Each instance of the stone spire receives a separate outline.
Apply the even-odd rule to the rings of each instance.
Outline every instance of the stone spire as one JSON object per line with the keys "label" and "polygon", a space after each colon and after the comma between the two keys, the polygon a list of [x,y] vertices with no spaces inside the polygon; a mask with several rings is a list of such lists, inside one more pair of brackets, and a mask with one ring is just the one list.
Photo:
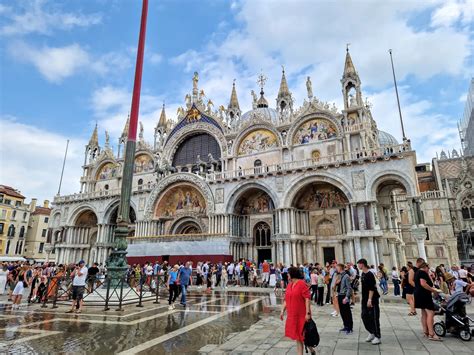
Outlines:
{"label": "stone spire", "polygon": [[291,94],[289,90],[286,78],[285,73],[284,67],[282,67],[282,74],[279,91],[278,94],[278,99],[286,97],[291,96]]}
{"label": "stone spire", "polygon": [[230,100],[228,107],[228,109],[236,109],[240,111],[240,108],[236,91],[235,84],[235,80],[234,78],[233,85]]}
{"label": "stone spire", "polygon": [[344,70],[343,77],[353,76],[357,76],[357,72],[353,63],[351,57],[348,46],[347,45],[346,52],[345,65]]}
{"label": "stone spire", "polygon": [[166,129],[167,125],[167,119],[165,109],[165,104],[163,103],[162,109],[159,120],[157,127],[158,128]]}
{"label": "stone spire", "polygon": [[124,142],[126,142],[128,135],[129,128],[130,122],[130,115],[128,115],[123,131],[121,137],[121,139],[125,139]]}
{"label": "stone spire", "polygon": [[88,145],[89,148],[95,148],[99,147],[98,138],[98,127],[97,122],[96,124],[90,139]]}
{"label": "stone spire", "polygon": [[279,91],[276,99],[277,109],[280,115],[280,120],[284,121],[288,119],[293,111],[293,102],[291,93],[289,90],[287,81],[284,68],[282,65],[282,74]]}

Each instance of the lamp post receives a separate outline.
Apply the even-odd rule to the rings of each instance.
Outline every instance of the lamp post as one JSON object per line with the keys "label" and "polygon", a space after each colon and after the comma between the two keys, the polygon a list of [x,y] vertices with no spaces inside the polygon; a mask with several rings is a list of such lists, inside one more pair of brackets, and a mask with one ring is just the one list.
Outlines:
{"label": "lamp post", "polygon": [[148,0],[143,0],[142,9],[140,30],[137,54],[132,102],[128,134],[125,152],[124,166],[123,166],[120,202],[116,228],[114,234],[115,247],[107,261],[107,269],[114,283],[118,283],[125,274],[127,269],[127,262],[126,258],[127,250],[127,240],[129,224],[130,223],[129,216],[133,174],[135,149],[136,147],[136,137],[138,120],[140,96],[143,62],[148,4]]}

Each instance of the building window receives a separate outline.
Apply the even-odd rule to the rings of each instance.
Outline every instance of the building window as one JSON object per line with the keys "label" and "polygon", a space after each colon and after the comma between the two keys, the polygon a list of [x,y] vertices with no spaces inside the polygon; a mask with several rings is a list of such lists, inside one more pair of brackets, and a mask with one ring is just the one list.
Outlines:
{"label": "building window", "polygon": [[0,203],[3,203],[4,201],[4,196],[2,193],[0,196]]}
{"label": "building window", "polygon": [[106,191],[109,190],[109,186],[107,183],[104,187],[104,188]]}
{"label": "building window", "polygon": [[8,255],[10,246],[10,240],[8,240],[6,246],[5,254]]}
{"label": "building window", "polygon": [[138,182],[138,190],[142,190],[143,186],[143,179],[139,179]]}
{"label": "building window", "polygon": [[44,219],[44,223],[48,223],[49,221],[49,217],[45,217]]}
{"label": "building window", "polygon": [[470,194],[469,194],[462,200],[461,205],[462,216],[464,220],[473,219],[474,219],[474,195]]}
{"label": "building window", "polygon": [[15,219],[16,217],[16,211],[15,209],[12,213],[12,219]]}
{"label": "building window", "polygon": [[11,204],[11,200],[9,199],[5,199],[5,204],[10,205]]}
{"label": "building window", "polygon": [[6,211],[7,210],[3,209],[2,208],[0,218],[2,219],[6,219]]}
{"label": "building window", "polygon": [[15,206],[17,207],[21,207],[21,201],[16,201]]}
{"label": "building window", "polygon": [[13,224],[12,223],[9,227],[8,231],[7,236],[12,237],[15,235],[15,228]]}
{"label": "building window", "polygon": [[4,232],[4,223],[0,223],[0,234],[3,234]]}
{"label": "building window", "polygon": [[42,236],[43,238],[46,237],[47,230],[45,229],[43,229],[42,232]]}
{"label": "building window", "polygon": [[24,237],[25,231],[25,226],[22,226],[20,230],[19,237],[22,238]]}
{"label": "building window", "polygon": [[40,243],[38,252],[41,253],[43,253],[44,245],[44,243]]}
{"label": "building window", "polygon": [[27,214],[25,211],[23,214],[23,220],[26,220],[27,218]]}

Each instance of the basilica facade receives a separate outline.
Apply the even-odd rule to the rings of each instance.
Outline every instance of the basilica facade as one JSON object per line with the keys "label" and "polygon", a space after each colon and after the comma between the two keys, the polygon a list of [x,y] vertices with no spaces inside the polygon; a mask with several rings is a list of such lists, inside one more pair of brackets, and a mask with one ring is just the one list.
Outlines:
{"label": "basilica facade", "polygon": [[[341,82],[344,105],[341,109],[320,100],[314,95],[310,77],[306,80],[307,97],[299,108],[294,101],[283,70],[275,105],[269,103],[264,93],[265,77],[259,76],[259,95],[252,91],[253,107],[247,112],[241,111],[234,82],[228,104],[217,109],[199,86],[198,73],[194,74],[191,92],[186,96],[184,106],[178,109],[176,122],[169,120],[163,108],[155,129],[153,145],[146,142],[141,127],[136,151],[130,212],[130,227],[127,256],[130,263],[160,260],[226,260],[244,258],[294,264],[307,262],[352,261],[364,256],[372,264],[383,263],[388,266],[400,265],[421,255],[433,262],[450,264],[458,261],[456,240],[452,230],[449,208],[436,192],[420,192],[416,171],[416,154],[407,138],[399,144],[390,134],[379,130],[368,103],[363,98],[360,78],[347,51]],[[82,260],[104,263],[114,246],[114,233],[118,212],[124,149],[128,130],[127,121],[116,153],[111,150],[107,133],[104,147],[99,146],[97,126],[86,148],[80,194],[55,197],[50,222],[50,231],[54,245],[56,261],[62,263]]]}

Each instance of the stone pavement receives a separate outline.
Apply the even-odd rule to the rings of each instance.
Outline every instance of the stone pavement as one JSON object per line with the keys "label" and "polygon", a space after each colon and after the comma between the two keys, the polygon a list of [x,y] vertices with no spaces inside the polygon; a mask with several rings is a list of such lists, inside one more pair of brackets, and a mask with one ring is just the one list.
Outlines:
{"label": "stone pavement", "polygon": [[[368,334],[365,330],[360,318],[360,306],[356,305],[353,310],[354,328],[354,333],[348,336],[338,330],[343,326],[340,317],[334,318],[329,315],[333,308],[328,305],[321,307],[312,306],[313,318],[317,324],[321,339],[320,344],[317,349],[317,354],[349,355],[362,354],[367,355],[376,354],[393,355],[408,354],[412,355],[433,354],[474,354],[474,339],[469,342],[465,342],[449,334],[440,342],[431,341],[423,336],[420,323],[419,316],[409,318],[407,306],[403,304],[384,303],[381,307],[381,322],[382,344],[374,345],[364,342]],[[279,318],[279,308],[274,307],[270,314],[262,314],[259,321],[243,332],[230,334],[221,345],[209,344],[199,350],[201,354],[251,354],[255,355],[264,354],[278,355],[283,354],[296,354],[296,347],[294,342],[284,336],[284,323]],[[470,305],[467,312],[472,315],[474,310],[474,306]]]}

